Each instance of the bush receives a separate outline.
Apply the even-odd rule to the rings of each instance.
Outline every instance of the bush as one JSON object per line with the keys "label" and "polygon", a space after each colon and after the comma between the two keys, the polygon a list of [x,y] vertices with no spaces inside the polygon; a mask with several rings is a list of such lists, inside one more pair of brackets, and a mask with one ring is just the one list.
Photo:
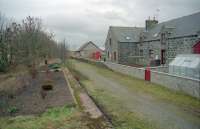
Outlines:
{"label": "bush", "polygon": [[8,63],[2,59],[0,59],[0,72],[6,72],[8,67]]}
{"label": "bush", "polygon": [[12,113],[16,113],[18,111],[17,107],[13,106],[9,108],[8,107],[8,112],[12,114]]}

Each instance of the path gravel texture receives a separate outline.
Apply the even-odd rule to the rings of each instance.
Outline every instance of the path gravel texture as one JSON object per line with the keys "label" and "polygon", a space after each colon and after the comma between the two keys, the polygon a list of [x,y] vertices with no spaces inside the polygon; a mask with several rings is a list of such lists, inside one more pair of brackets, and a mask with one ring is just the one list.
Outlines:
{"label": "path gravel texture", "polygon": [[141,93],[131,90],[130,90],[125,86],[119,83],[118,80],[115,80],[111,77],[106,77],[98,72],[92,65],[81,62],[76,62],[75,65],[76,70],[77,70],[82,74],[87,77],[94,82],[99,89],[105,90],[111,94],[115,94],[115,95],[123,107],[127,109],[127,110],[131,112],[135,112],[145,119],[156,124],[159,128],[166,129],[200,129],[200,119],[199,117],[184,110],[180,107],[171,103],[159,100],[147,94]]}

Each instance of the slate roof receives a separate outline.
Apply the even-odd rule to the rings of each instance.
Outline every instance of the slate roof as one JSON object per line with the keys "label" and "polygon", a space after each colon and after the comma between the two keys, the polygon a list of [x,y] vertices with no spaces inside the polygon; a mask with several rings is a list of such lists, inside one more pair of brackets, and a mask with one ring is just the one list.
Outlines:
{"label": "slate roof", "polygon": [[81,51],[90,44],[91,44],[97,48],[98,49],[102,51],[104,50],[101,49],[95,44],[91,41],[90,41],[88,42],[87,42],[80,47],[77,51]]}
{"label": "slate roof", "polygon": [[144,28],[138,27],[123,27],[115,26],[111,26],[110,29],[112,37],[114,37],[117,41],[122,42],[137,42],[139,41],[139,37],[140,33],[144,30]]}
{"label": "slate roof", "polygon": [[145,40],[149,40],[158,39],[159,37],[159,32],[162,30],[163,26],[167,29],[171,30],[172,33],[171,33],[170,37],[176,37],[183,36],[194,35],[200,32],[200,12],[189,15],[181,17],[157,24],[154,28],[149,31]]}

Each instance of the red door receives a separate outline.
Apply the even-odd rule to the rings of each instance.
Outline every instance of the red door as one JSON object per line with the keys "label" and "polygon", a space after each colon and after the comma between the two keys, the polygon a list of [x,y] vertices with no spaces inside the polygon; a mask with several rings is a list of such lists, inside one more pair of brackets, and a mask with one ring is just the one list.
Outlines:
{"label": "red door", "polygon": [[196,54],[200,54],[200,41],[196,43],[193,47],[193,53]]}

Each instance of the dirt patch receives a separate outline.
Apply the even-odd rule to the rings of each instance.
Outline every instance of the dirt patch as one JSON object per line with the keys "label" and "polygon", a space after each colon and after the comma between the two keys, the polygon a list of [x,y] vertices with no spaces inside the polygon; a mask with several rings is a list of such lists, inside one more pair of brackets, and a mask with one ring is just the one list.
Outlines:
{"label": "dirt patch", "polygon": [[66,105],[70,105],[74,104],[73,100],[62,71],[58,71],[60,72],[49,72],[48,79],[52,81],[46,81],[47,77],[46,73],[42,72],[39,72],[36,78],[34,79],[27,75],[26,76],[22,76],[17,79],[13,79],[14,83],[10,83],[17,87],[19,88],[13,92],[9,92],[9,90],[5,91],[0,91],[0,117],[3,116],[12,116],[23,115],[38,114],[44,112],[47,108],[61,106]]}

